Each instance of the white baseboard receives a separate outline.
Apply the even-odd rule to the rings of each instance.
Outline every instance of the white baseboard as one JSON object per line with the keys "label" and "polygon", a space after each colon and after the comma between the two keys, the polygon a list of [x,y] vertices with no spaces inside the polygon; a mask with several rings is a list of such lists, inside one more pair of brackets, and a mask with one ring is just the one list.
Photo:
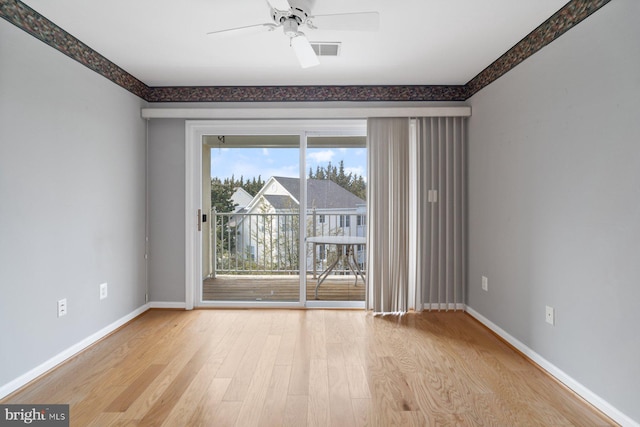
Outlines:
{"label": "white baseboard", "polygon": [[145,304],[137,309],[98,331],[72,346],[56,355],[33,369],[6,384],[0,386],[0,399],[1,399],[25,385],[83,350],[96,342],[149,309],[149,304]]}
{"label": "white baseboard", "polygon": [[466,312],[498,335],[547,372],[616,422],[623,426],[634,427],[640,427],[638,423],[623,413],[574,379],[517,339],[470,307],[466,305]]}
{"label": "white baseboard", "polygon": [[178,309],[186,309],[186,303],[184,302],[170,302],[156,301],[152,301],[148,303],[150,309],[151,308],[157,308]]}

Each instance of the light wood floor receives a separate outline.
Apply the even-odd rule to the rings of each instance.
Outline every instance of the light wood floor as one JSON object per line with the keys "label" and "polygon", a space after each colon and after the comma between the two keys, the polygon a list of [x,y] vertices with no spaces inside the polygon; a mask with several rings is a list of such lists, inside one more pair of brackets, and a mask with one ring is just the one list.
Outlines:
{"label": "light wood floor", "polygon": [[3,401],[3,403],[70,403],[71,426],[327,426],[405,426],[476,425],[509,426],[612,425],[608,420],[507,346],[469,316],[461,312],[409,314],[399,318],[394,316],[376,317],[361,310],[252,310],[149,311],[50,373]]}
{"label": "light wood floor", "polygon": [[[214,279],[205,279],[203,285],[203,300],[208,301],[299,301],[299,276],[273,275],[256,276],[248,275],[219,275]],[[354,275],[331,275],[318,287],[318,301],[365,301],[365,287],[361,277],[356,284]],[[307,279],[307,300],[315,300],[315,288],[317,280],[308,274]]]}

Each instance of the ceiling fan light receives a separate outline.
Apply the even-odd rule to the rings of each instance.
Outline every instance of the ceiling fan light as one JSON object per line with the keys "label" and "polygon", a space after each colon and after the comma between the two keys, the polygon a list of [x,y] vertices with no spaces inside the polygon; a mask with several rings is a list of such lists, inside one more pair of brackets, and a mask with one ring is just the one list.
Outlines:
{"label": "ceiling fan light", "polygon": [[291,38],[291,46],[295,53],[302,68],[307,68],[319,65],[319,60],[307,38],[303,34],[295,37]]}

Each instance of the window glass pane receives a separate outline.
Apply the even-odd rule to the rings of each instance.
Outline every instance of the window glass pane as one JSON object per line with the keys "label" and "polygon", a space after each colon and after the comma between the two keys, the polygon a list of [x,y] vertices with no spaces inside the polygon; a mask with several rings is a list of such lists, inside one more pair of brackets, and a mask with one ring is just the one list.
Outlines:
{"label": "window glass pane", "polygon": [[[341,146],[336,139],[319,137],[307,142],[307,189],[309,226],[307,231],[308,253],[314,259],[307,259],[308,270],[307,277],[307,300],[364,301],[364,277],[366,270],[366,206],[367,168],[365,138],[344,139],[345,144]],[[352,226],[352,221],[359,225]],[[327,141],[326,145],[322,144],[323,140]]]}

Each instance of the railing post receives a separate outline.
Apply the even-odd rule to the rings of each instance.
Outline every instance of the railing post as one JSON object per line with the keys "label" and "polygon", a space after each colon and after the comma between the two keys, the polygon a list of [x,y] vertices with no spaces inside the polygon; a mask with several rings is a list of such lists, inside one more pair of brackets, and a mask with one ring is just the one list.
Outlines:
{"label": "railing post", "polygon": [[[312,265],[313,273],[313,279],[317,278],[316,266],[317,262],[316,255],[317,257],[317,243],[313,243],[313,252],[312,259],[313,267]],[[316,209],[314,206],[312,213],[312,224],[313,236],[317,236],[317,228],[316,230],[317,225],[316,216]]]}
{"label": "railing post", "polygon": [[217,212],[215,206],[211,210],[210,226],[211,230],[210,231],[211,236],[210,237],[210,270],[213,278],[216,279],[217,259]]}

